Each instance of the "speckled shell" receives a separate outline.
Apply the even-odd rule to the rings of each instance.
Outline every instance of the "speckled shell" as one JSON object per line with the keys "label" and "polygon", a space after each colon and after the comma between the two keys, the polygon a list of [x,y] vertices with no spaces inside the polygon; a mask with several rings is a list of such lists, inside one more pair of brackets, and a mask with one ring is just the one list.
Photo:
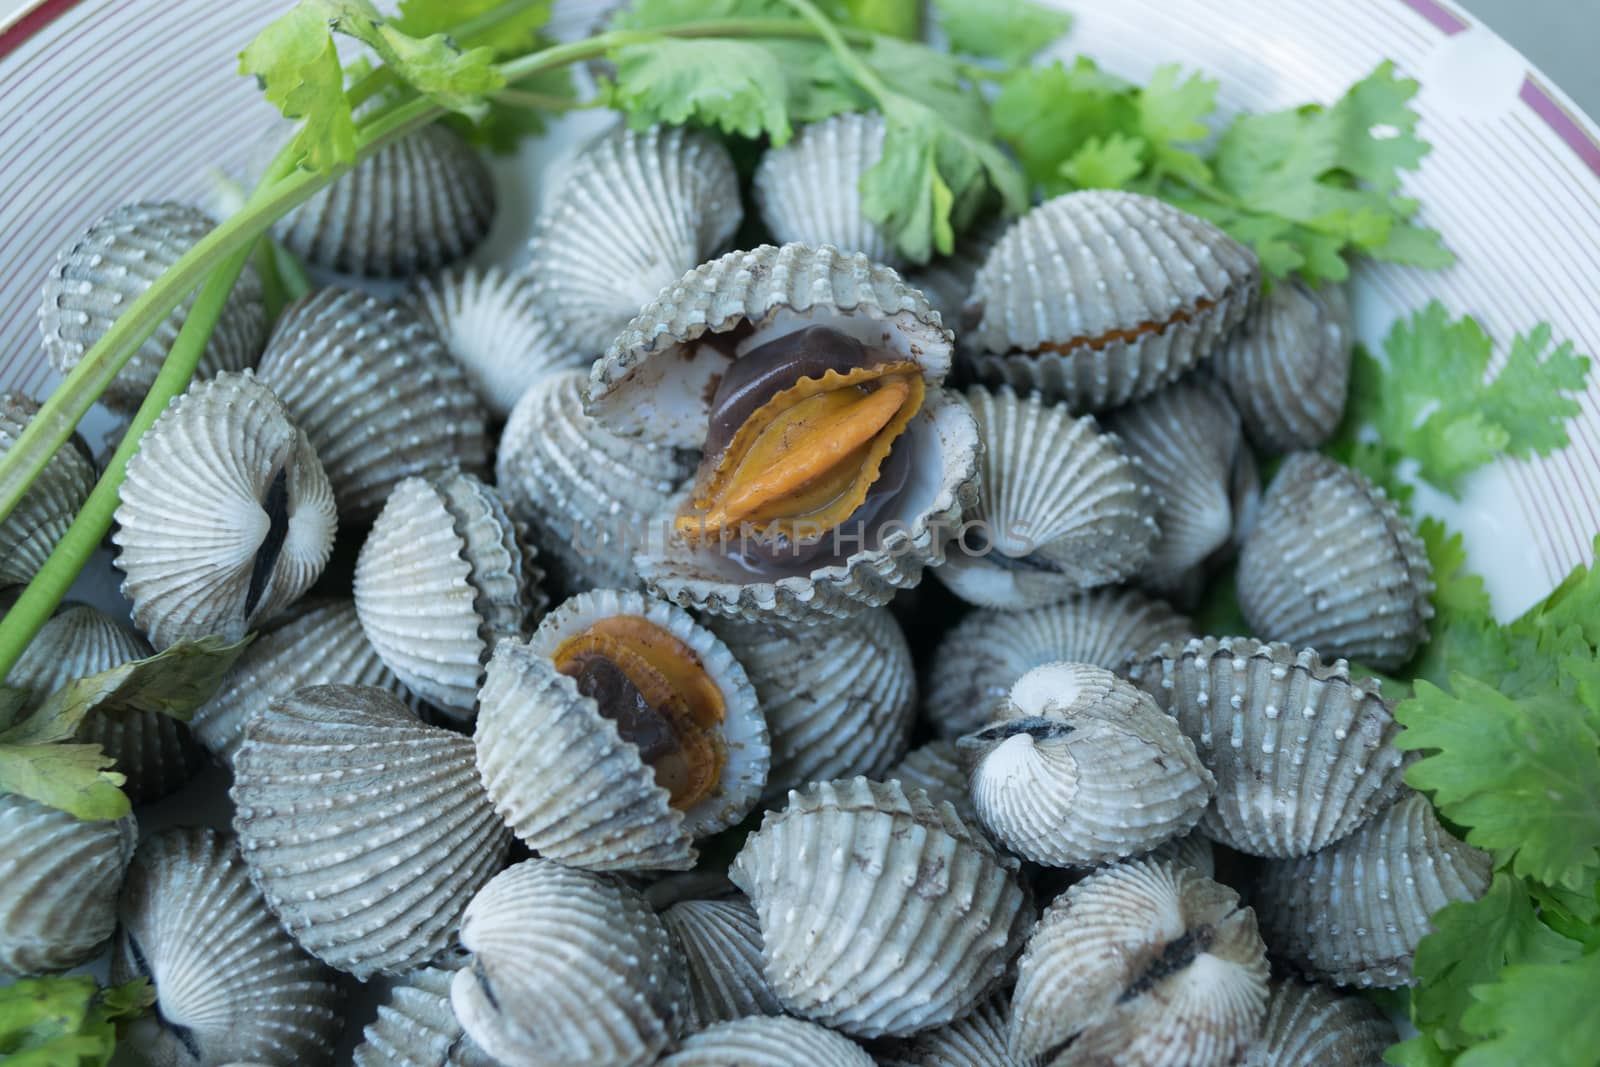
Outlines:
{"label": "speckled shell", "polygon": [[1305,855],[1341,839],[1401,794],[1405,759],[1393,743],[1400,729],[1375,679],[1353,679],[1344,661],[1325,665],[1315,652],[1241,638],[1205,638],[1167,645],[1132,667],[1132,678],[1177,720],[1217,779],[1217,794],[1200,827],[1215,840],[1252,855],[1283,857]]}
{"label": "speckled shell", "polygon": [[920,791],[905,792],[898,782],[876,783],[860,779],[819,784],[792,793],[783,812],[769,812],[737,857],[729,875],[751,898],[761,919],[767,977],[788,1011],[861,1037],[902,1036],[954,1020],[982,1000],[1000,979],[1032,919],[1014,876],[982,835],[968,826],[948,804],[936,804]]}
{"label": "speckled shell", "polygon": [[963,332],[962,311],[970,295],[977,274],[993,247],[1009,228],[1008,222],[1000,218],[993,218],[956,237],[955,251],[949,256],[936,258],[923,267],[909,270],[906,281],[923,293],[948,327]]}
{"label": "speckled shell", "polygon": [[970,1013],[955,1021],[905,1039],[882,1043],[877,1054],[877,1067],[1035,1067],[1037,1060],[1019,1060],[1011,1057],[1007,1047],[1007,1035],[1010,1010],[1009,998],[998,992]]}
{"label": "speckled shell", "polygon": [[753,1017],[717,1023],[688,1037],[677,1051],[659,1061],[660,1067],[800,1067],[874,1067],[874,1059],[856,1042],[823,1026],[786,1016]]}
{"label": "speckled shell", "polygon": [[504,863],[511,835],[496,817],[478,779],[469,739],[419,722],[411,710],[384,690],[337,685],[299,688],[247,722],[234,763],[234,821],[240,850],[267,902],[301,946],[329,964],[365,980],[375,973],[398,974],[429,962],[448,948],[465,904]]}
{"label": "speckled shell", "polygon": [[588,375],[582,371],[555,371],[532,384],[513,410],[498,445],[496,478],[511,514],[528,525],[562,585],[571,593],[595,586],[634,587],[640,583],[632,558],[645,542],[647,529],[677,489],[696,469],[692,454],[672,447],[614,435],[582,411],[582,391]]}
{"label": "speckled shell", "polygon": [[340,273],[376,277],[404,277],[440,268],[462,258],[483,240],[495,215],[496,199],[492,174],[476,150],[446,124],[431,124],[385,146],[291,212],[276,225],[275,232],[284,246],[310,263]]}
{"label": "speckled shell", "polygon": [[6,888],[0,899],[0,978],[12,979],[26,975],[62,971],[84,962],[96,954],[116,926],[115,901],[138,834],[132,815],[109,821],[86,821],[23,796],[0,793],[0,884]]}
{"label": "speckled shell", "polygon": [[885,123],[878,113],[846,113],[806,126],[784,146],[769,148],[755,172],[753,186],[756,201],[767,229],[779,243],[797,242],[814,246],[829,244],[843,251],[861,253],[876,262],[899,268],[902,261],[890,239],[863,212],[860,189],[861,176],[878,162],[883,152]]}
{"label": "speckled shell", "polygon": [[783,1009],[763,974],[762,942],[757,914],[747,898],[742,895],[725,900],[682,900],[661,912],[661,918],[673,935],[687,966],[689,996],[686,1028],[692,1032],[715,1023],[753,1015],[779,1015]]}
{"label": "speckled shell", "polygon": [[1277,954],[1340,985],[1395,987],[1412,984],[1411,962],[1418,943],[1431,928],[1429,917],[1451,901],[1475,901],[1487,891],[1492,875],[1492,857],[1453,837],[1439,822],[1427,797],[1412,792],[1333,846],[1313,855],[1265,864],[1257,898],[1263,933]]}
{"label": "speckled shell", "polygon": [[680,127],[655,126],[644,133],[622,128],[599,138],[583,150],[539,226],[531,246],[529,270],[536,281],[539,304],[576,347],[596,354],[604,350],[637,312],[675,279],[725,246],[743,219],[738,177],[727,151],[709,134]]}
{"label": "speckled shell", "polygon": [[[95,467],[82,441],[74,436],[54,454],[11,513],[0,521],[0,587],[27,584],[37,574],[87,498],[96,481]],[[39,409],[37,403],[18,394],[0,393],[0,456],[7,452]]]}
{"label": "speckled shell", "polygon": [[331,1063],[334,1041],[341,1027],[340,994],[334,973],[300,949],[282,928],[249,879],[231,836],[204,829],[174,828],[146,839],[135,853],[118,907],[120,921],[111,971],[114,984],[149,976],[158,998],[153,1012],[129,1024],[122,1045],[153,1067],[171,1067],[242,1060],[313,1065]]}
{"label": "speckled shell", "polygon": [[954,740],[936,739],[910,751],[904,758],[881,775],[882,780],[900,782],[905,791],[925,790],[932,802],[949,802],[962,817],[977,826],[981,826],[977,819],[968,788],[967,771]]}
{"label": "speckled shell", "polygon": [[[764,788],[770,762],[770,743],[753,686],[725,644],[681,610],[634,592],[599,590],[577,596],[552,610],[528,642],[504,641],[490,661],[475,738],[479,771],[498,812],[522,840],[544,857],[593,870],[686,869],[695,862],[694,840],[734,825],[754,807]],[[706,673],[722,693],[726,708],[722,733],[727,755],[718,789],[686,811],[676,809],[633,743],[623,740],[614,721],[602,715],[594,699],[580,695],[575,680],[557,672],[551,658],[561,643],[599,620],[624,615],[641,617],[672,634],[696,652]]]}
{"label": "speckled shell", "polygon": [[413,692],[463,722],[471,720],[485,666],[498,640],[519,635],[531,609],[536,614],[544,604],[531,547],[524,542],[495,490],[467,473],[451,472],[432,482],[412,477],[397,485],[359,552],[354,578],[354,604],[363,632],[386,666]]}
{"label": "speckled shell", "polygon": [[[39,317],[45,352],[52,365],[63,374],[70,372],[132,302],[215,226],[215,221],[197,208],[177,202],[141,202],[115,208],[61,248],[42,290]],[[261,282],[252,265],[246,265],[228,298],[200,360],[197,375],[204,378],[223,370],[239,370],[251,364],[262,349],[267,324]],[[193,303],[192,293],[161,321],[100,398],[109,406],[130,413],[143,402]]]}
{"label": "speckled shell", "polygon": [[1059,196],[1027,212],[999,241],[978,273],[966,316],[977,323],[962,339],[971,349],[975,370],[987,382],[1039,389],[1079,410],[1099,410],[1125,403],[1170,382],[1212,352],[1249,311],[1259,292],[1260,266],[1255,254],[1212,224],[1152,198],[1131,193],[1093,190]]}
{"label": "speckled shell", "polygon": [[[132,604],[133,620],[159,650],[181,639],[217,635],[234,642],[296,600],[317,580],[330,554],[337,525],[332,489],[314,448],[272,391],[249,372],[222,373],[176,398],[146,434],[128,465],[112,538],[119,550],[115,563],[125,576],[121,592]],[[264,575],[254,574],[264,547],[270,550],[273,519],[267,509],[281,474],[285,528],[275,563]]]}
{"label": "speckled shell", "polygon": [[1267,1009],[1268,968],[1253,911],[1240,905],[1236,892],[1183,867],[1142,861],[1110,867],[1072,886],[1046,909],[1021,956],[1008,1046],[1014,1056],[1040,1055],[1049,1067],[1113,1062],[1128,1067],[1221,1067],[1232,1062],[1258,1035]]}
{"label": "speckled shell", "polygon": [[971,612],[944,636],[933,656],[923,713],[942,736],[953,737],[976,730],[987,721],[995,702],[1004,698],[1016,680],[1033,668],[1057,661],[1085,663],[1122,673],[1135,656],[1169,641],[1187,639],[1192,623],[1161,601],[1132,590],[1110,589],[1068,598],[1061,602],[1024,611],[983,610]]}
{"label": "speckled shell", "polygon": [[1265,495],[1254,530],[1242,549],[1237,572],[1240,605],[1254,632],[1266,638],[1316,648],[1324,657],[1344,656],[1380,670],[1399,669],[1428,638],[1434,584],[1425,546],[1391,499],[1358,472],[1318,453],[1300,452],[1286,458]]}
{"label": "speckled shell", "polygon": [[[149,644],[129,627],[88,605],[67,605],[42,627],[6,678],[6,684],[30,690],[36,702],[70,682],[152,655]],[[93,712],[80,723],[73,738],[76,742],[97,744],[116,761],[115,770],[127,778],[122,788],[136,805],[162,798],[183,785],[204,762],[204,753],[185,724],[157,711]]]}
{"label": "speckled shell", "polygon": [[376,1020],[364,1027],[363,1041],[353,1051],[355,1067],[497,1067],[496,1061],[466,1036],[452,1009],[449,995],[454,971],[430,966],[414,973],[390,990],[387,1001],[378,1007]]}
{"label": "speckled shell", "polygon": [[329,474],[342,516],[359,521],[369,519],[380,509],[396,485],[408,476],[437,477],[454,468],[481,475],[487,467],[486,416],[465,374],[430,328],[410,309],[353,289],[326,288],[309,293],[283,311],[260,363],[260,377],[274,389],[312,441]]}
{"label": "speckled shell", "polygon": [[1339,994],[1321,985],[1288,978],[1273,982],[1263,1033],[1247,1052],[1241,1067],[1374,1067],[1382,1062],[1384,1050],[1399,1039],[1395,1027],[1378,1007],[1361,996]]}
{"label": "speckled shell", "polygon": [[1318,447],[1332,434],[1342,419],[1348,390],[1354,331],[1350,306],[1344,288],[1331,282],[1314,289],[1299,280],[1279,281],[1209,362],[1211,373],[1226,386],[1251,440],[1264,451],[1278,453]]}
{"label": "speckled shell", "polygon": [[750,677],[766,721],[772,748],[772,762],[764,797],[772,801],[807,783],[862,775],[875,778],[906,752],[917,706],[915,668],[903,634],[890,611],[880,608],[867,611],[847,621],[805,626],[725,621],[712,625]]}
{"label": "speckled shell", "polygon": [[1160,533],[1155,519],[1157,502],[1148,477],[1090,417],[1074,418],[1063,405],[1043,403],[1036,393],[1021,399],[1007,387],[994,392],[974,387],[966,395],[985,443],[978,506],[968,510],[960,542],[947,549],[945,565],[934,573],[960,597],[980,606],[1015,609],[1033,607],[1127,578],[1145,565]]}
{"label": "speckled shell", "polygon": [[553,326],[536,303],[533,284],[526,276],[509,274],[497,268],[463,267],[421,279],[414,285],[409,301],[443,341],[451,356],[460,364],[486,409],[504,419],[525,391],[542,376],[559,370],[585,368],[596,353],[579,348]]}
{"label": "speckled shell", "polygon": [[519,863],[498,875],[471,902],[462,921],[461,942],[474,956],[452,981],[452,1005],[466,1032],[497,1060],[533,1067],[559,1067],[579,1063],[602,1067],[640,1067],[652,1063],[681,1029],[687,995],[683,964],[664,925],[637,893],[607,878],[538,858]]}

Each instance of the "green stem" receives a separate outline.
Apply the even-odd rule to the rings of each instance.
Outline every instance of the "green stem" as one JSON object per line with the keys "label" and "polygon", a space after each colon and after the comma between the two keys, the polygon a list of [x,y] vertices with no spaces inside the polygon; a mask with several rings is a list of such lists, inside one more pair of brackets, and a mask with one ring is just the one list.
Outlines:
{"label": "green stem", "polygon": [[263,242],[269,249],[269,253],[283,288],[286,303],[291,303],[301,298],[311,291],[313,284],[301,260],[275,240],[268,240]]}
{"label": "green stem", "polygon": [[820,39],[829,46],[849,74],[882,105],[890,91],[874,70],[852,48],[839,28],[809,0],[783,0],[787,5],[798,13],[805,22],[810,25]]}
{"label": "green stem", "polygon": [[496,91],[493,95],[497,101],[514,107],[532,110],[555,112],[567,112],[600,106],[599,99],[580,100],[556,95],[529,92],[512,88],[504,88]]}

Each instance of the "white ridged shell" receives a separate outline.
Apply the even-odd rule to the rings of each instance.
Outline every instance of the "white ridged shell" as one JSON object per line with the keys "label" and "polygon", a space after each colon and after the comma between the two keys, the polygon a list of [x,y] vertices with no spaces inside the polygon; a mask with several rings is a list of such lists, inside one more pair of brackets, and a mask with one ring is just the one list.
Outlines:
{"label": "white ridged shell", "polygon": [[763,974],[762,944],[758,916],[747,898],[741,896],[717,900],[683,900],[660,912],[663,921],[674,936],[687,965],[689,998],[687,1016],[688,1030],[695,1031],[718,1022],[754,1015],[779,1015],[784,1010]]}
{"label": "white ridged shell", "polygon": [[1035,1067],[1036,1061],[1012,1059],[1007,1048],[1007,1034],[1010,1011],[1009,997],[997,993],[972,1012],[949,1024],[885,1045],[878,1050],[877,1067]]}
{"label": "white ridged shell", "polygon": [[925,790],[933,802],[949,802],[965,820],[978,824],[968,788],[968,774],[953,739],[935,739],[914,749],[881,776],[884,781],[899,781],[906,792]]}
{"label": "white ridged shell", "polygon": [[1336,993],[1323,985],[1286,978],[1274,982],[1262,1035],[1246,1054],[1240,1067],[1375,1067],[1383,1062],[1384,1050],[1399,1039],[1395,1027],[1378,1007],[1361,996]]}
{"label": "white ridged shell", "polygon": [[377,1018],[364,1029],[362,1043],[353,1050],[353,1061],[356,1067],[497,1067],[496,1062],[466,1036],[451,1007],[450,992],[454,971],[435,967],[418,970],[390,990],[387,1001],[377,1008]]}
{"label": "white ridged shell", "polygon": [[[96,481],[95,466],[81,440],[75,436],[54,453],[10,514],[0,521],[0,587],[27,584],[38,573],[88,497]],[[0,456],[10,448],[40,408],[34,401],[18,394],[0,393]]]}
{"label": "white ridged shell", "polygon": [[842,1035],[816,1024],[785,1016],[745,1018],[718,1023],[688,1037],[677,1051],[659,1061],[660,1067],[837,1067],[874,1067],[874,1059],[857,1043]]}
{"label": "white ridged shell", "polygon": [[1167,862],[1190,867],[1205,878],[1216,878],[1215,854],[1212,841],[1197,829],[1181,837],[1173,839],[1152,850],[1142,858],[1158,863]]}
{"label": "white ridged shell", "polygon": [[769,148],[755,172],[752,188],[764,223],[778,243],[828,244],[847,252],[858,252],[879,263],[898,268],[902,260],[889,238],[863,212],[860,189],[861,176],[878,162],[883,152],[885,121],[878,113],[845,113],[805,126],[785,146]]}

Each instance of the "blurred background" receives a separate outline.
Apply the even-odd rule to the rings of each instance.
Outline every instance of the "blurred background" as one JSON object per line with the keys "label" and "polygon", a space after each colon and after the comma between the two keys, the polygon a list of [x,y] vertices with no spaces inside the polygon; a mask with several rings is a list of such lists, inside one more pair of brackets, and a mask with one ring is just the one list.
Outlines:
{"label": "blurred background", "polygon": [[1495,30],[1566,91],[1592,117],[1600,118],[1600,64],[1594,60],[1600,45],[1600,0],[1458,0],[1461,6]]}

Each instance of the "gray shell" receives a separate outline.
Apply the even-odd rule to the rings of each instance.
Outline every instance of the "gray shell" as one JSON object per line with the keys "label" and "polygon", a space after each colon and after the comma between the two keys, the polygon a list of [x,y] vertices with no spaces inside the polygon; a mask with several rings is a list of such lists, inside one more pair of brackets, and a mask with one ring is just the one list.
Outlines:
{"label": "gray shell", "polygon": [[448,126],[435,122],[385,146],[285,216],[274,229],[284,247],[314,265],[339,273],[372,277],[404,277],[441,268],[467,255],[487,234],[495,214],[496,198],[492,174],[476,150]]}
{"label": "gray shell", "polygon": [[1157,863],[1167,862],[1191,868],[1203,877],[1216,878],[1215,854],[1212,841],[1197,829],[1181,837],[1175,838],[1152,850],[1141,858]]}
{"label": "gray shell", "polygon": [[1385,1049],[1400,1039],[1393,1024],[1375,1004],[1360,996],[1337,993],[1322,985],[1287,978],[1274,981],[1262,1035],[1246,1054],[1241,1067],[1374,1067],[1382,1062]]}
{"label": "gray shell", "polygon": [[1401,794],[1406,760],[1393,743],[1400,729],[1375,679],[1353,679],[1344,661],[1326,664],[1313,651],[1241,638],[1207,638],[1166,645],[1133,667],[1132,676],[1178,723],[1217,778],[1217,793],[1200,826],[1212,839],[1252,855],[1282,857],[1306,855],[1340,840]]}
{"label": "gray shell", "polygon": [[[175,201],[124,204],[107,213],[61,248],[42,290],[39,318],[46,356],[62,374],[70,372],[132,302],[217,224],[204,211]],[[253,266],[247,264],[230,294],[200,360],[196,375],[203,378],[224,370],[240,370],[250,365],[261,350],[267,324],[260,279]],[[100,398],[117,411],[132,412],[143,402],[192,305],[196,294],[191,294],[161,321]]]}
{"label": "gray shell", "polygon": [[1103,410],[1142,396],[1173,380],[1212,352],[1246,315],[1259,294],[1260,266],[1255,254],[1210,223],[1149,197],[1123,192],[1092,190],[1059,196],[1029,211],[999,240],[977,276],[966,316],[976,318],[976,327],[962,337],[983,380],[1040,390],[1080,411]]}
{"label": "gray shell", "polygon": [[1384,671],[1402,667],[1428,638],[1434,586],[1426,548],[1393,501],[1358,472],[1320,454],[1303,451],[1286,458],[1265,495],[1254,530],[1242,549],[1237,572],[1239,602],[1253,632],[1266,638],[1314,648],[1325,657],[1345,657]]}
{"label": "gray shell", "polygon": [[713,1024],[752,1015],[779,1015],[784,1009],[763,974],[762,941],[757,913],[746,897],[740,895],[726,900],[682,900],[661,912],[661,918],[671,932],[687,965],[689,998],[686,1027],[692,1032]]}
{"label": "gray shell", "polygon": [[785,146],[769,148],[755,172],[753,190],[765,227],[779,243],[797,242],[814,246],[827,244],[848,252],[858,252],[879,263],[898,268],[902,260],[888,236],[864,214],[860,189],[861,177],[881,159],[886,123],[878,113],[845,113],[805,126]]}
{"label": "gray shell", "polygon": [[1453,837],[1440,823],[1426,797],[1412,792],[1331,848],[1306,857],[1271,862],[1264,867],[1257,899],[1263,932],[1278,955],[1339,985],[1394,987],[1412,984],[1411,964],[1418,943],[1431,930],[1430,916],[1450,902],[1478,900],[1488,889],[1492,876],[1493,858]]}
{"label": "gray shell", "polygon": [[882,774],[884,781],[898,781],[907,793],[917,790],[925,791],[932,802],[949,802],[962,817],[976,826],[980,826],[969,794],[967,769],[955,741],[947,739],[936,739],[910,751],[901,761]]}
{"label": "gray shell", "polygon": [[420,722],[412,711],[384,690],[337,685],[302,688],[248,721],[234,764],[234,826],[252,878],[284,925],[302,947],[329,964],[364,980],[376,973],[399,974],[433,960],[450,946],[460,914],[473,894],[503,865],[512,836],[496,817],[476,773],[470,739]]}
{"label": "gray shell", "polygon": [[355,290],[328,288],[311,292],[283,311],[258,368],[262,379],[274,389],[315,446],[333,485],[341,516],[359,521],[373,517],[397,484],[409,476],[436,477],[456,467],[474,475],[485,472],[488,452],[484,411],[465,374],[430,328],[410,309]]}
{"label": "gray shell", "polygon": [[744,1018],[718,1023],[688,1037],[675,1052],[658,1061],[660,1067],[794,1067],[874,1067],[874,1059],[857,1043],[822,1026],[786,1016]]}
{"label": "gray shell", "polygon": [[980,224],[965,234],[957,234],[955,251],[950,255],[934,259],[925,266],[908,271],[907,281],[923,293],[948,327],[965,332],[961,313],[971,293],[975,279],[989,253],[1009,227],[1008,221],[997,217]]}
{"label": "gray shell", "polygon": [[[90,494],[96,481],[95,467],[84,444],[75,435],[52,456],[12,512],[0,521],[0,587],[27,584],[38,573]],[[0,456],[8,451],[40,408],[37,403],[21,395],[0,392]]]}
{"label": "gray shell", "polygon": [[1010,1012],[1009,998],[1004,993],[997,993],[970,1013],[953,1022],[918,1034],[910,1038],[883,1043],[878,1050],[877,1067],[1036,1067],[1037,1059],[1022,1060],[1011,1057],[1007,1047],[1007,1035]]}
{"label": "gray shell", "polygon": [[452,1009],[449,997],[454,970],[432,967],[416,971],[390,990],[387,1000],[377,1008],[377,1018],[364,1029],[362,1042],[353,1051],[355,1067],[496,1067],[496,1062],[466,1036]]}

